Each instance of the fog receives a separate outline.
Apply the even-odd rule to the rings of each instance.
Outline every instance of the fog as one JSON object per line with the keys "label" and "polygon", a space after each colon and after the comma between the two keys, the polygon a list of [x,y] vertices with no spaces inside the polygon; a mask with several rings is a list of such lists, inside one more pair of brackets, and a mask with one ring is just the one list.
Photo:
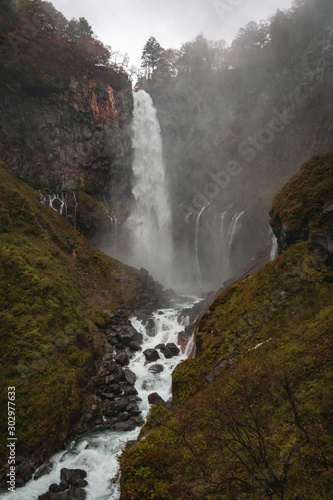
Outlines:
{"label": "fog", "polygon": [[139,64],[143,47],[149,36],[154,36],[164,48],[179,48],[181,44],[192,39],[202,31],[208,39],[217,40],[223,39],[230,43],[239,29],[252,20],[259,21],[272,15],[276,10],[290,8],[292,0],[225,0],[120,0],[97,0],[93,2],[86,0],[52,0],[53,5],[68,18],[86,17],[97,35],[103,43],[110,45],[114,51],[118,50],[124,53],[129,53],[131,64]]}

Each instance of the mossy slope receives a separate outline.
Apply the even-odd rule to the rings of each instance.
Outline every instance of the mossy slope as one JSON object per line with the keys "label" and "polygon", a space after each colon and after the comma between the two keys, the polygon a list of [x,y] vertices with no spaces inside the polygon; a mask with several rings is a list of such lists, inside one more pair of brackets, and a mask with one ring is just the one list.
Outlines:
{"label": "mossy slope", "polygon": [[[333,484],[333,390],[332,354],[333,334],[333,289],[331,269],[310,251],[305,242],[290,247],[286,252],[258,272],[232,285],[218,297],[198,323],[196,338],[196,357],[181,364],[173,374],[173,407],[159,406],[153,409],[137,443],[125,451],[121,461],[121,478],[122,500],[151,499],[193,499],[222,500],[258,498],[311,500],[332,498]],[[311,178],[311,169],[303,166],[298,184],[306,193],[298,192],[299,198],[305,197],[312,182],[314,198],[307,219],[308,225],[318,228],[318,216],[331,200],[321,196],[330,182],[331,156],[319,166],[326,172],[321,179]],[[278,197],[286,202],[281,209],[273,202],[274,211],[288,210],[290,184]],[[296,203],[291,212],[297,213],[296,194],[290,198]],[[315,193],[321,198],[318,203]],[[326,193],[331,196],[330,187]]]}
{"label": "mossy slope", "polygon": [[156,300],[145,287],[146,278],[140,272],[104,255],[75,230],[69,222],[55,211],[40,203],[38,193],[19,181],[0,163],[0,297],[1,351],[0,355],[1,377],[1,457],[5,454],[7,386],[16,386],[17,451],[19,455],[36,452],[42,454],[55,448],[67,438],[73,425],[80,415],[82,393],[86,388],[89,376],[94,371],[94,362],[101,354],[102,329],[107,318],[106,309],[114,311],[120,308],[129,313],[142,303]]}

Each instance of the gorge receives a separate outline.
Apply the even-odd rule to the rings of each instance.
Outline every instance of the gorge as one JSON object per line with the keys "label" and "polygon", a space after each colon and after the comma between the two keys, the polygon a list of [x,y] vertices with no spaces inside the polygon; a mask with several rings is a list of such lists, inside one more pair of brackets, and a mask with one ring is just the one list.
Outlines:
{"label": "gorge", "polygon": [[[82,20],[67,21],[51,4],[40,0],[0,3],[2,30],[0,37],[0,317],[1,325],[0,498],[18,500],[67,500],[218,499],[264,498],[309,500],[330,498],[332,487],[332,333],[333,79],[333,22],[331,4],[326,0],[301,0],[261,24],[253,23],[242,29],[230,47],[206,40],[203,33],[177,50],[161,49],[158,60],[134,85],[125,70],[110,61],[108,51]],[[16,492],[7,492],[7,387],[16,387]],[[88,473],[78,481],[67,475],[78,469]]]}

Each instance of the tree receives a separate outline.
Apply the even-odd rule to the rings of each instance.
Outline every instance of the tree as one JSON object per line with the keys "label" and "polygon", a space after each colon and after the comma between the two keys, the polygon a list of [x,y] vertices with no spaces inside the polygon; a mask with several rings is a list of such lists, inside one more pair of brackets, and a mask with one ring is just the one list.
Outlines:
{"label": "tree", "polygon": [[150,79],[158,64],[164,52],[164,50],[153,36],[149,38],[144,47],[141,59],[142,61],[142,66],[145,71],[145,75],[147,79]]}

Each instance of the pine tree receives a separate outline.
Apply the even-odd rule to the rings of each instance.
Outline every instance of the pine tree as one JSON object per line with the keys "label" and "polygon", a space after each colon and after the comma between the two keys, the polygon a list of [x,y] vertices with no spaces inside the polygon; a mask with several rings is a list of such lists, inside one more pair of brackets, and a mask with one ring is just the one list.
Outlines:
{"label": "pine tree", "polygon": [[145,76],[148,80],[151,77],[157,66],[164,52],[164,50],[154,37],[150,37],[146,43],[143,49],[142,57],[141,58],[142,62],[142,66],[145,71]]}

